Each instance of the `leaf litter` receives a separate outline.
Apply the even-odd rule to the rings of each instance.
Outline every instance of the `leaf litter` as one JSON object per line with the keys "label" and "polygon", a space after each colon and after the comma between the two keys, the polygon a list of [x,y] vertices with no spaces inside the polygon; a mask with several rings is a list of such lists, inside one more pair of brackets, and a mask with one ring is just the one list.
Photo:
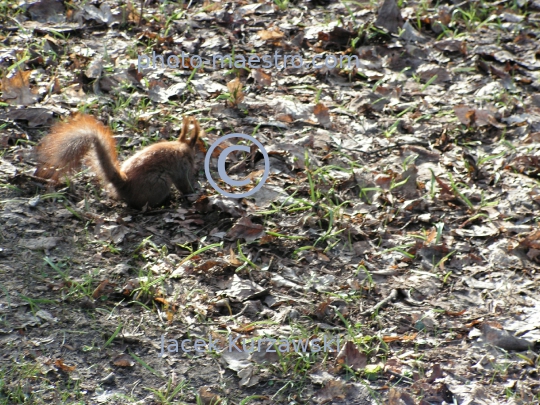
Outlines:
{"label": "leaf litter", "polygon": [[[540,8],[535,1],[434,4],[385,0],[377,5],[335,1],[238,3],[92,3],[81,5],[41,0],[24,9],[7,8],[2,20],[1,83],[0,224],[1,338],[8,348],[0,363],[8,371],[0,398],[14,401],[14,391],[38,403],[54,401],[74,380],[81,384],[68,395],[79,401],[121,403],[114,395],[132,395],[132,403],[162,399],[193,403],[239,403],[249,397],[253,403],[413,404],[442,403],[534,404],[540,399],[537,352],[540,333],[538,191],[540,122],[538,25]],[[34,176],[32,148],[55,120],[79,109],[92,114],[114,128],[122,158],[146,144],[175,136],[183,115],[195,115],[208,133],[198,159],[217,138],[231,132],[250,134],[262,142],[270,155],[271,175],[261,192],[241,200],[222,197],[209,187],[201,170],[199,192],[174,198],[166,206],[144,212],[132,211],[100,189],[87,170],[55,191]],[[172,352],[159,357],[161,335],[171,339],[242,338],[305,342],[331,335],[340,339],[341,351],[324,353],[274,352]],[[300,54],[308,64],[298,67],[252,68],[205,65],[196,69],[196,55],[210,61],[216,53],[249,56]],[[253,147],[250,153],[228,155],[227,172],[238,178],[257,178],[264,167],[261,154]],[[181,56],[185,51],[188,62],[177,68],[137,66],[139,55]],[[20,361],[39,367],[46,384],[21,382]],[[339,63],[313,67],[314,55],[333,56]]]}

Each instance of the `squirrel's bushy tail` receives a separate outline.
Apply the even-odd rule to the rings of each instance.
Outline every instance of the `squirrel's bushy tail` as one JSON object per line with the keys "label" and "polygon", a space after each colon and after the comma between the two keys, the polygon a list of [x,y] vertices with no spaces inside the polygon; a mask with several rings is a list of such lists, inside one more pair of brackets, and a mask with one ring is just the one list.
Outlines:
{"label": "squirrel's bushy tail", "polygon": [[50,179],[56,182],[63,175],[72,172],[80,167],[83,159],[103,181],[111,183],[116,186],[121,186],[125,181],[123,173],[119,169],[117,158],[115,141],[109,128],[91,116],[80,114],[67,122],[58,124],[53,127],[49,135],[44,138],[37,149],[38,168],[34,174],[39,177]]}

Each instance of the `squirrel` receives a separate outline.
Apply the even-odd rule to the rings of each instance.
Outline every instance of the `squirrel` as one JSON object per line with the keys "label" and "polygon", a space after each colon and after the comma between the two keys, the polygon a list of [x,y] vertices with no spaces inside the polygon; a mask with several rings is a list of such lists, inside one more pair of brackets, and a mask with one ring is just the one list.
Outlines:
{"label": "squirrel", "polygon": [[[124,200],[130,206],[141,210],[146,205],[154,207],[160,204],[169,196],[172,184],[185,195],[194,190],[196,170],[195,157],[195,146],[199,137],[205,136],[195,118],[184,118],[180,135],[176,141],[161,142],[148,146],[129,158],[120,166],[117,158],[116,143],[111,130],[92,116],[80,113],[68,121],[54,125],[49,134],[42,139],[37,148],[37,157],[38,165],[34,175],[58,183],[59,178],[78,169],[83,161],[97,174],[102,183],[110,189],[114,197]],[[186,138],[190,123],[194,127],[190,140]]]}

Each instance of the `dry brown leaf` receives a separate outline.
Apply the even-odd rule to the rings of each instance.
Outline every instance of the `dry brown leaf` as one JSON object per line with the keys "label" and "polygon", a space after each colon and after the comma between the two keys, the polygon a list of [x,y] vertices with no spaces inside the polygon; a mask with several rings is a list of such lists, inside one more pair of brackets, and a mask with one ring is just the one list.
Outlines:
{"label": "dry brown leaf", "polygon": [[203,7],[202,7],[205,12],[211,12],[219,10],[224,6],[219,2],[214,2],[209,0],[205,0],[203,3]]}
{"label": "dry brown leaf", "polygon": [[451,76],[447,69],[441,67],[434,64],[426,64],[421,66],[417,69],[417,73],[421,80],[425,83],[430,82],[433,84],[440,84],[451,80]]}
{"label": "dry brown leaf", "polygon": [[254,79],[257,83],[258,84],[262,86],[271,86],[272,82],[272,78],[271,74],[266,73],[261,69],[252,69],[252,75]]}
{"label": "dry brown leaf", "polygon": [[30,4],[27,10],[32,20],[42,23],[58,23],[62,22],[65,18],[64,14],[65,12],[65,8],[62,1],[55,0],[42,0]]}
{"label": "dry brown leaf", "polygon": [[243,334],[246,333],[250,333],[256,330],[256,326],[250,323],[251,324],[247,324],[236,327],[235,328],[231,328],[232,331]]}
{"label": "dry brown leaf", "polygon": [[247,242],[255,240],[261,237],[265,234],[263,225],[258,224],[254,224],[249,217],[241,217],[237,222],[229,231],[225,237],[229,239],[236,240],[242,238],[246,240]]}
{"label": "dry brown leaf", "polygon": [[56,77],[54,77],[51,81],[50,85],[49,86],[49,92],[52,94],[60,94],[61,92],[62,87],[60,82],[58,78]]}
{"label": "dry brown leaf", "polygon": [[12,105],[30,105],[36,103],[37,98],[34,91],[30,90],[29,77],[33,71],[19,71],[13,76],[9,78],[5,77],[1,80],[2,90],[2,98]]}
{"label": "dry brown leaf", "polygon": [[415,340],[418,334],[419,333],[414,333],[409,335],[405,335],[402,337],[402,341],[411,341]]}
{"label": "dry brown leaf", "polygon": [[450,24],[452,17],[452,15],[450,11],[447,7],[440,7],[438,13],[438,15],[440,23],[446,26]]}
{"label": "dry brown leaf", "polygon": [[276,240],[278,238],[272,235],[265,235],[260,239],[259,244],[265,244],[270,243]]}
{"label": "dry brown leaf", "polygon": [[279,121],[283,122],[290,123],[294,122],[294,119],[292,115],[290,114],[277,114],[275,118]]}
{"label": "dry brown leaf", "polygon": [[202,401],[203,405],[220,405],[223,401],[221,397],[218,394],[212,393],[210,388],[208,387],[200,387],[198,391],[199,395],[199,397]]}
{"label": "dry brown leaf", "polygon": [[122,367],[130,367],[134,366],[135,363],[131,356],[127,354],[121,354],[113,359],[113,363],[115,366]]}
{"label": "dry brown leaf", "polygon": [[496,115],[496,111],[489,109],[478,109],[461,104],[454,107],[454,111],[461,123],[470,127],[474,125],[478,127],[486,126],[491,125],[497,128],[504,128],[504,125],[500,124],[497,120]]}
{"label": "dry brown leaf", "polygon": [[471,328],[476,325],[482,323],[482,321],[478,319],[477,320],[473,320],[473,321],[467,324],[465,324],[466,329],[467,328]]}
{"label": "dry brown leaf", "polygon": [[437,231],[434,227],[429,233],[426,238],[426,244],[431,244],[435,239],[437,235]]}
{"label": "dry brown leaf", "polygon": [[212,153],[212,157],[215,158],[219,158],[219,157],[224,150],[228,147],[232,145],[229,141],[225,140],[225,141],[219,143]]}
{"label": "dry brown leaf", "polygon": [[358,36],[358,32],[348,30],[344,28],[335,26],[332,31],[328,32],[318,32],[318,39],[324,43],[324,48],[328,48],[329,46],[333,46],[339,49],[346,49],[349,44],[350,44],[351,40]]}
{"label": "dry brown leaf", "polygon": [[401,399],[401,394],[398,390],[394,388],[390,388],[385,405],[403,405],[404,403]]}
{"label": "dry brown leaf", "polygon": [[522,248],[524,247],[536,249],[540,249],[540,229],[533,231],[526,235],[525,236],[524,238],[519,241],[519,247]]}
{"label": "dry brown leaf", "polygon": [[484,322],[482,326],[482,334],[484,339],[487,343],[492,344],[503,349],[510,350],[524,351],[534,346],[534,343],[524,339],[518,338],[511,334],[507,331],[498,329],[491,326],[488,322]]}
{"label": "dry brown leaf", "polygon": [[445,314],[449,316],[460,316],[464,314],[467,310],[466,309],[462,309],[464,310],[458,312],[450,311],[445,311]]}
{"label": "dry brown leaf", "polygon": [[314,398],[315,401],[320,404],[324,404],[338,399],[341,400],[345,398],[345,393],[346,389],[345,385],[342,381],[338,380],[329,380],[322,389],[315,393]]}
{"label": "dry brown leaf", "polygon": [[232,247],[230,248],[229,263],[231,263],[233,265],[238,266],[242,264],[242,262],[236,258],[236,256],[232,248]]}
{"label": "dry brown leaf", "polygon": [[403,27],[404,21],[399,8],[397,4],[396,0],[384,0],[380,8],[379,9],[377,18],[374,25],[385,28],[388,32],[392,33],[397,34],[400,28]]}
{"label": "dry brown leaf", "polygon": [[392,181],[394,177],[390,175],[384,174],[380,173],[382,174],[377,175],[375,179],[375,184],[380,187],[384,189],[389,189],[392,183]]}
{"label": "dry brown leaf", "polygon": [[454,194],[452,190],[449,186],[436,176],[435,175],[435,179],[442,190],[441,191],[442,194],[446,194],[454,196]]}
{"label": "dry brown leaf", "polygon": [[166,309],[169,305],[168,301],[164,298],[160,297],[154,297],[154,301],[158,302],[164,305],[164,306]]}
{"label": "dry brown leaf", "polygon": [[231,96],[231,100],[229,100],[229,103],[234,106],[236,106],[243,101],[244,97],[244,94],[242,90],[243,85],[239,78],[236,78],[227,83],[227,87],[229,92]]}
{"label": "dry brown leaf", "polygon": [[129,280],[128,280],[122,289],[122,294],[125,295],[131,295],[135,289],[139,288],[140,284],[140,281],[137,279],[131,279]]}
{"label": "dry brown leaf", "polygon": [[347,341],[344,346],[340,351],[336,358],[336,362],[340,365],[346,365],[352,369],[358,371],[365,368],[367,364],[367,356],[359,351],[355,343],[351,341]]}
{"label": "dry brown leaf", "polygon": [[444,40],[436,42],[434,45],[435,48],[441,51],[452,52],[460,52],[462,48],[465,41],[461,41],[452,39],[447,39],[449,40]]}
{"label": "dry brown leaf", "polygon": [[315,311],[315,315],[320,319],[324,319],[324,318],[326,315],[326,310],[331,302],[330,300],[327,300],[320,303],[319,303]]}
{"label": "dry brown leaf", "polygon": [[104,295],[104,292],[106,288],[109,284],[109,280],[107,279],[106,279],[102,281],[94,291],[92,295],[93,298],[96,299]]}
{"label": "dry brown leaf", "polygon": [[272,29],[274,30],[262,30],[258,31],[258,35],[264,40],[269,41],[273,41],[278,40],[284,37],[284,33],[277,28]]}
{"label": "dry brown leaf", "polygon": [[43,108],[27,108],[23,109],[14,109],[7,112],[8,117],[14,120],[24,120],[28,122],[28,126],[32,128],[38,127],[47,126],[51,125],[53,118],[53,112],[47,109]]}
{"label": "dry brown leaf", "polygon": [[317,252],[317,255],[318,259],[325,262],[329,262],[330,260],[330,259],[327,255],[323,254],[325,253]]}
{"label": "dry brown leaf", "polygon": [[523,155],[525,156],[518,156],[511,161],[505,168],[508,169],[514,169],[522,173],[526,172],[529,176],[538,174],[540,167],[540,158],[536,156],[529,156]]}
{"label": "dry brown leaf", "polygon": [[225,267],[227,266],[227,262],[225,260],[219,259],[211,259],[204,262],[195,268],[195,271],[200,272],[205,272],[211,269],[216,266],[220,266]]}
{"label": "dry brown leaf", "polygon": [[383,336],[383,341],[386,343],[388,343],[396,341],[412,341],[417,337],[417,333],[415,333],[410,335],[396,336]]}
{"label": "dry brown leaf", "polygon": [[316,117],[319,123],[324,127],[328,127],[331,125],[331,121],[328,107],[326,107],[323,103],[319,102],[314,108],[314,114]]}
{"label": "dry brown leaf", "polygon": [[69,366],[65,364],[64,365],[63,359],[57,359],[56,361],[55,359],[54,365],[59,369],[64,372],[71,372],[75,370],[76,368],[76,366]]}
{"label": "dry brown leaf", "polygon": [[128,1],[130,2],[127,2],[123,17],[127,20],[127,22],[133,23],[137,23],[137,24],[141,23],[140,8],[136,7],[133,3],[134,2]]}

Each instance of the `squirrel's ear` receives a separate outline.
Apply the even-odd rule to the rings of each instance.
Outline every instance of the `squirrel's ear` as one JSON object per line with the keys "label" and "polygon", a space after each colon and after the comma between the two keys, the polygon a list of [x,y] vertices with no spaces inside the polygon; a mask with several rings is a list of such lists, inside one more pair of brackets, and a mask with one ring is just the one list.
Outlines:
{"label": "squirrel's ear", "polygon": [[197,142],[201,131],[199,123],[194,117],[192,121],[193,122],[194,130],[189,143],[190,147],[192,147],[193,148]]}
{"label": "squirrel's ear", "polygon": [[190,119],[189,117],[184,117],[183,120],[182,127],[178,140],[180,142],[186,143],[186,136],[188,131]]}

